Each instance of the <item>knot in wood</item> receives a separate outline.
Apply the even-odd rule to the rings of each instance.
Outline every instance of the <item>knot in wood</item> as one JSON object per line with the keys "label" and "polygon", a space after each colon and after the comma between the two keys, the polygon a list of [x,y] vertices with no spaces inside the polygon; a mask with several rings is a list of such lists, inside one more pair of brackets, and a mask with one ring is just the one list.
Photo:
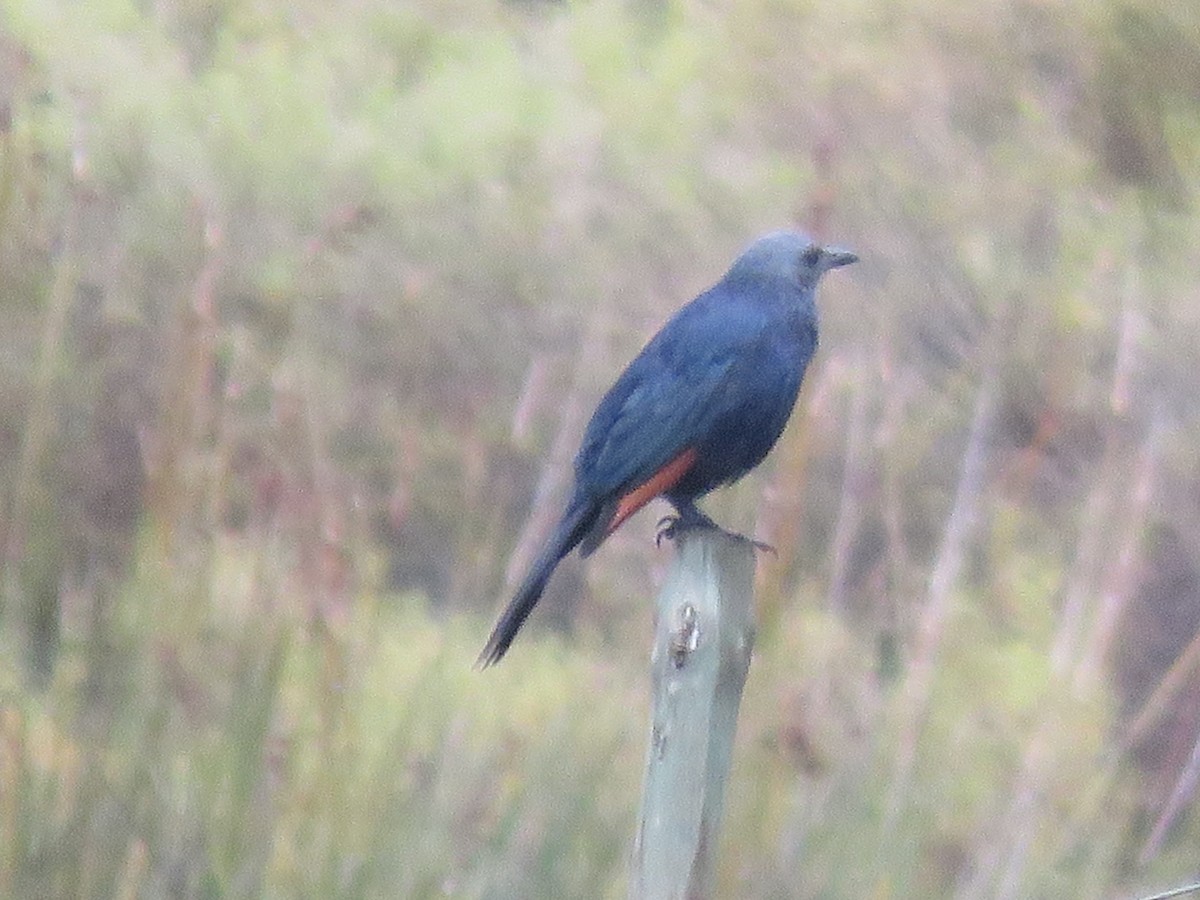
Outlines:
{"label": "knot in wood", "polygon": [[682,668],[690,654],[697,649],[699,638],[698,617],[695,607],[688,601],[677,610],[677,620],[671,635],[669,646],[670,659],[675,669]]}

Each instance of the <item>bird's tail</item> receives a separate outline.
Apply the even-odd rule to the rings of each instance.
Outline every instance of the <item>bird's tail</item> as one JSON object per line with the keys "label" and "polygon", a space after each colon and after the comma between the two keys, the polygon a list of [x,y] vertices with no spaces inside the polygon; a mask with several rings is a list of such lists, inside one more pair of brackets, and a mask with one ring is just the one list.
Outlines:
{"label": "bird's tail", "polygon": [[574,499],[564,513],[555,530],[497,623],[476,663],[477,668],[486,668],[496,663],[504,656],[516,634],[541,596],[552,573],[559,562],[577,546],[592,526],[601,509],[592,501]]}

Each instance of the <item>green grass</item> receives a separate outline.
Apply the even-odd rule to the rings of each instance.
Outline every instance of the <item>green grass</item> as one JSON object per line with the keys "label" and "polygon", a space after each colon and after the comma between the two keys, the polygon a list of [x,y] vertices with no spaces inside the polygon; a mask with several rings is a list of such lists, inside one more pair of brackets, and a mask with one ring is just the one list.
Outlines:
{"label": "green grass", "polygon": [[[517,663],[483,674],[470,668],[485,622],[433,619],[418,596],[366,598],[336,629],[252,591],[242,609],[224,604],[185,614],[157,607],[173,593],[155,582],[167,567],[147,566],[116,594],[101,626],[67,640],[52,682],[42,693],[20,689],[20,672],[6,663],[0,735],[0,895],[8,897],[261,897],[588,896],[619,892],[636,799],[641,714],[624,706],[629,690],[609,691],[614,674],[588,670],[552,642],[527,642]],[[224,564],[224,577],[235,581],[241,574]]]}
{"label": "green grass", "polygon": [[[132,573],[97,611],[76,596],[66,605],[62,646],[51,680],[41,691],[22,687],[22,674],[7,656],[0,671],[0,896],[106,898],[622,897],[639,791],[646,715],[645,674],[637,647],[597,659],[587,648],[531,631],[506,663],[484,673],[470,667],[489,623],[477,617],[438,617],[420,596],[364,593],[326,617],[285,578],[273,583],[265,549],[223,538],[198,577],[184,566],[170,566],[146,540]],[[833,618],[794,608],[758,654],[747,685],[719,866],[725,895],[757,897],[948,894],[1003,805],[1021,741],[1019,718],[995,730],[1014,698],[1024,704],[1030,684],[990,678],[966,665],[944,670],[908,813],[892,835],[879,829],[894,749],[899,694],[874,680],[870,647]],[[1048,841],[1034,856],[1030,889],[1088,884],[1085,895],[1101,894],[1116,882],[1128,848],[1099,822],[1088,821],[1067,842]],[[1101,760],[1080,759],[1066,733],[1045,764],[1051,790],[1083,790],[1095,781]],[[1123,776],[1102,815],[1126,819],[1131,793]],[[1070,732],[1093,729],[1103,711],[1093,707]],[[1026,677],[1045,680],[1043,667],[1027,667]]]}

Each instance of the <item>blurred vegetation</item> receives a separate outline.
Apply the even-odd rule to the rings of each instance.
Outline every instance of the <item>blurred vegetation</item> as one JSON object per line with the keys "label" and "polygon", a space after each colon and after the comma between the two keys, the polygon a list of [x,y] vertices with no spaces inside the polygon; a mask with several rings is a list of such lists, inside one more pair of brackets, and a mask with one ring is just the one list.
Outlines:
{"label": "blurred vegetation", "polygon": [[651,541],[652,515],[630,523],[586,569],[567,564],[511,659],[484,676],[469,670],[497,601],[554,514],[577,437],[597,395],[668,313],[714,279],[752,235],[790,222],[856,248],[864,261],[823,290],[823,343],[792,426],[765,470],[707,504],[722,521],[777,545],[760,569],[761,636],[747,691],[721,862],[728,897],[1106,897],[1177,885],[1195,877],[1200,769],[1200,339],[1200,6],[1155,0],[873,3],[745,2],[277,2],[0,0],[0,897],[621,897],[641,771],[649,598],[668,558]]}

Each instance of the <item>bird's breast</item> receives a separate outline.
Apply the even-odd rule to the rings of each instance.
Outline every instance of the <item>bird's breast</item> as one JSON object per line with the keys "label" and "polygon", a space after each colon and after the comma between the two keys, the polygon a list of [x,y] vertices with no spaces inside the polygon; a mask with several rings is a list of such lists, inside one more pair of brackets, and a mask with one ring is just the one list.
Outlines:
{"label": "bird's breast", "polygon": [[680,485],[680,491],[695,496],[736,480],[762,462],[779,438],[794,408],[810,351],[806,354],[797,354],[793,345],[765,349],[733,374],[714,404],[708,424],[696,446],[697,459],[689,478]]}

